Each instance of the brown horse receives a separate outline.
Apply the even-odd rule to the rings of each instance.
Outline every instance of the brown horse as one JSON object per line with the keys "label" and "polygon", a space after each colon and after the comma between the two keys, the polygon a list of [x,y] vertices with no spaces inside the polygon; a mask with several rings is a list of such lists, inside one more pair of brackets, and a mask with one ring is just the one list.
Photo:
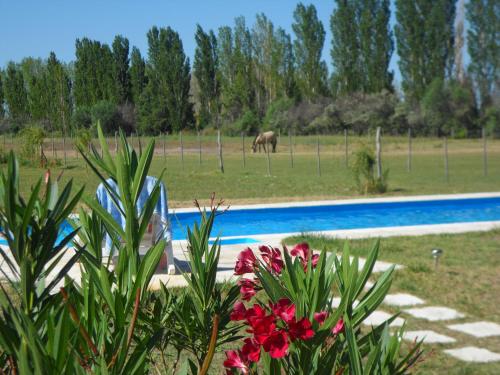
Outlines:
{"label": "brown horse", "polygon": [[272,152],[274,153],[276,152],[277,138],[274,132],[272,131],[268,131],[263,133],[259,133],[255,138],[253,142],[252,147],[254,153],[257,151],[257,145],[260,153],[261,151],[261,145],[263,146],[264,150],[264,152],[267,152],[266,147],[266,145],[272,144]]}

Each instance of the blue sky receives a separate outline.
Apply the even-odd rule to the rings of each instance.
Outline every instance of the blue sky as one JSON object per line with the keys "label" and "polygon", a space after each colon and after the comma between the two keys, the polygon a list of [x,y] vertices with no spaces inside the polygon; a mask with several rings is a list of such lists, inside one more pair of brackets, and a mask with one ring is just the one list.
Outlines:
{"label": "blue sky", "polygon": [[[263,12],[278,26],[285,28],[290,34],[294,8],[298,1],[292,0],[155,0],[148,1],[114,0],[65,0],[28,0],[0,0],[0,66],[5,66],[8,61],[19,61],[24,57],[29,56],[46,58],[51,50],[62,60],[68,62],[74,60],[75,38],[87,37],[110,44],[116,34],[122,34],[130,40],[130,44],[139,47],[143,55],[147,54],[146,32],[154,25],[161,26],[169,26],[178,31],[183,41],[185,50],[191,61],[195,50],[194,32],[196,24],[200,23],[204,29],[216,29],[223,25],[233,25],[234,18],[240,15],[245,16],[248,26],[252,27],[256,13]],[[329,29],[329,21],[334,5],[334,0],[313,0],[303,2],[314,4],[327,32],[323,55],[331,70],[330,48],[331,36]],[[397,70],[396,56],[394,55],[391,68]]]}

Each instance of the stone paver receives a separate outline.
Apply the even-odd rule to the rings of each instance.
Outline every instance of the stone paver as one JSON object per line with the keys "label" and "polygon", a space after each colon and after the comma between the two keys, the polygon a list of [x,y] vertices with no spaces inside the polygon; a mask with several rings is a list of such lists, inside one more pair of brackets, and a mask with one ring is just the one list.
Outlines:
{"label": "stone paver", "polygon": [[495,362],[500,361],[500,354],[492,352],[486,349],[470,346],[457,349],[444,350],[445,353],[466,362],[484,363],[491,362]]}
{"label": "stone paver", "polygon": [[[337,308],[340,306],[341,299],[339,298],[341,297],[336,297],[332,298],[332,307]],[[359,303],[358,299],[353,302],[353,308],[355,308]]]}
{"label": "stone paver", "polygon": [[395,294],[389,294],[385,296],[384,302],[385,304],[393,306],[409,306],[420,305],[425,303],[424,300],[410,294],[402,293],[399,293]]}
{"label": "stone paver", "polygon": [[412,341],[416,340],[418,341],[422,340],[426,343],[452,343],[457,341],[453,338],[445,335],[443,335],[431,330],[421,330],[417,331],[410,331],[404,332],[403,337],[405,340]]}
{"label": "stone paver", "polygon": [[[392,317],[392,315],[386,312],[378,310],[376,310],[366,319],[363,322],[364,325],[370,326],[374,326],[374,327],[384,323],[386,321]],[[389,325],[395,327],[399,327],[403,325],[404,323],[404,319],[398,317]]]}
{"label": "stone paver", "polygon": [[371,281],[367,281],[364,288],[367,290],[368,290],[373,287],[375,283]]}
{"label": "stone paver", "polygon": [[430,307],[414,308],[410,309],[406,309],[403,311],[415,317],[431,321],[452,320],[453,319],[463,318],[465,315],[453,309],[445,307],[436,307],[432,306]]}
{"label": "stone paver", "polygon": [[479,338],[485,337],[496,336],[500,336],[500,325],[496,323],[483,321],[467,323],[462,324],[448,325],[447,327],[450,329],[465,333]]}

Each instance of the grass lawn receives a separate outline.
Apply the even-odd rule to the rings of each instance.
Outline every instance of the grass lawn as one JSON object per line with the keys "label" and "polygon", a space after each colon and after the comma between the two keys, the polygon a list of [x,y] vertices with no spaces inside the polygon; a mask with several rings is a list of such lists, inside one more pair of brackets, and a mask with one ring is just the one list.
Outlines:
{"label": "grass lawn", "polygon": [[[465,318],[448,323],[460,322],[489,321],[500,324],[500,309],[498,305],[500,293],[500,230],[482,232],[451,235],[436,235],[413,237],[402,237],[382,238],[379,259],[406,265],[404,269],[395,272],[391,293],[398,292],[406,292],[424,299],[427,305],[451,307],[465,314]],[[444,322],[431,323],[411,317],[407,323],[407,330],[430,329],[457,339],[457,343],[442,345],[424,345],[427,355],[425,362],[419,366],[418,374],[500,374],[500,363],[488,364],[467,364],[443,353],[441,349],[475,346],[488,349],[500,354],[500,337],[483,338],[479,339],[447,329]],[[339,240],[305,235],[287,239],[286,243],[291,244],[300,241],[308,241],[313,248],[340,252],[344,245],[344,240]],[[374,239],[349,241],[352,253],[359,256],[366,256]],[[433,260],[430,254],[433,247],[443,248],[444,252],[438,271],[434,270]],[[396,313],[398,309],[392,309],[385,305],[381,308],[386,311]]]}
{"label": "grass lawn", "polygon": [[[184,135],[184,163],[181,158],[178,139],[169,139],[167,146],[167,158],[163,157],[162,140],[157,139],[156,155],[151,173],[157,175],[165,168],[164,180],[167,185],[172,208],[190,206],[194,198],[205,199],[214,191],[230,204],[340,198],[358,196],[351,169],[345,166],[343,137],[321,136],[321,176],[319,175],[316,151],[316,137],[297,137],[294,141],[295,145],[294,166],[291,167],[289,148],[285,137],[276,154],[271,154],[271,176],[268,175],[266,154],[250,154],[251,139],[246,140],[246,163],[243,167],[241,138],[224,138],[224,153],[225,173],[219,171],[214,142],[203,139],[203,162],[199,164],[196,137]],[[449,181],[445,179],[444,168],[443,142],[434,138],[413,140],[412,172],[407,171],[407,142],[406,138],[386,137],[383,144],[383,169],[389,169],[389,192],[385,195],[405,195],[497,191],[500,185],[500,141],[489,141],[488,177],[483,176],[482,140],[450,140],[448,144],[449,154]],[[87,193],[92,194],[97,186],[97,180],[92,172],[86,168],[81,158],[70,156],[66,168],[58,166],[52,168],[55,175],[64,170],[62,180],[74,179],[77,186],[85,184]],[[43,169],[23,166],[22,171],[24,193],[28,191],[35,180],[43,174]],[[367,137],[351,137],[349,147],[349,157],[352,162],[352,152],[368,141]],[[50,144],[46,144],[46,154],[51,157]],[[60,149],[57,155],[61,164],[62,154]],[[114,151],[114,139],[109,143]],[[137,144],[137,137],[132,141]]]}

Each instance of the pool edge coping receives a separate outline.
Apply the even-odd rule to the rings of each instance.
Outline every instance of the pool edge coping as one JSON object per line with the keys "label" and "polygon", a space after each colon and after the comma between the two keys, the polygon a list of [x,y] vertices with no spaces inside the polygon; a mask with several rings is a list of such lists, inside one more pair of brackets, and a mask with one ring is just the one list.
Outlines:
{"label": "pool edge coping", "polygon": [[[281,208],[303,207],[320,206],[340,205],[359,204],[380,203],[403,202],[416,202],[425,201],[448,200],[488,198],[496,198],[500,197],[500,192],[483,192],[479,193],[442,194],[388,197],[366,198],[356,198],[329,200],[304,201],[271,203],[265,204],[233,205],[229,206],[230,210],[251,210],[258,209]],[[198,212],[198,208],[172,208],[168,210],[174,215],[177,213],[194,213]]]}
{"label": "pool edge coping", "polygon": [[[379,227],[321,231],[297,232],[236,236],[220,237],[225,240],[243,238],[249,238],[257,240],[262,244],[263,243],[275,246],[280,244],[284,238],[306,234],[315,235],[322,235],[333,238],[348,239],[377,238],[404,236],[414,236],[440,234],[457,234],[471,232],[488,231],[500,228],[500,221],[485,221],[483,222],[449,223],[443,224],[432,224],[408,226]],[[187,240],[174,240],[173,245],[184,246],[187,244]],[[234,246],[245,246],[258,245],[258,242],[253,244],[221,245],[225,247]]]}

